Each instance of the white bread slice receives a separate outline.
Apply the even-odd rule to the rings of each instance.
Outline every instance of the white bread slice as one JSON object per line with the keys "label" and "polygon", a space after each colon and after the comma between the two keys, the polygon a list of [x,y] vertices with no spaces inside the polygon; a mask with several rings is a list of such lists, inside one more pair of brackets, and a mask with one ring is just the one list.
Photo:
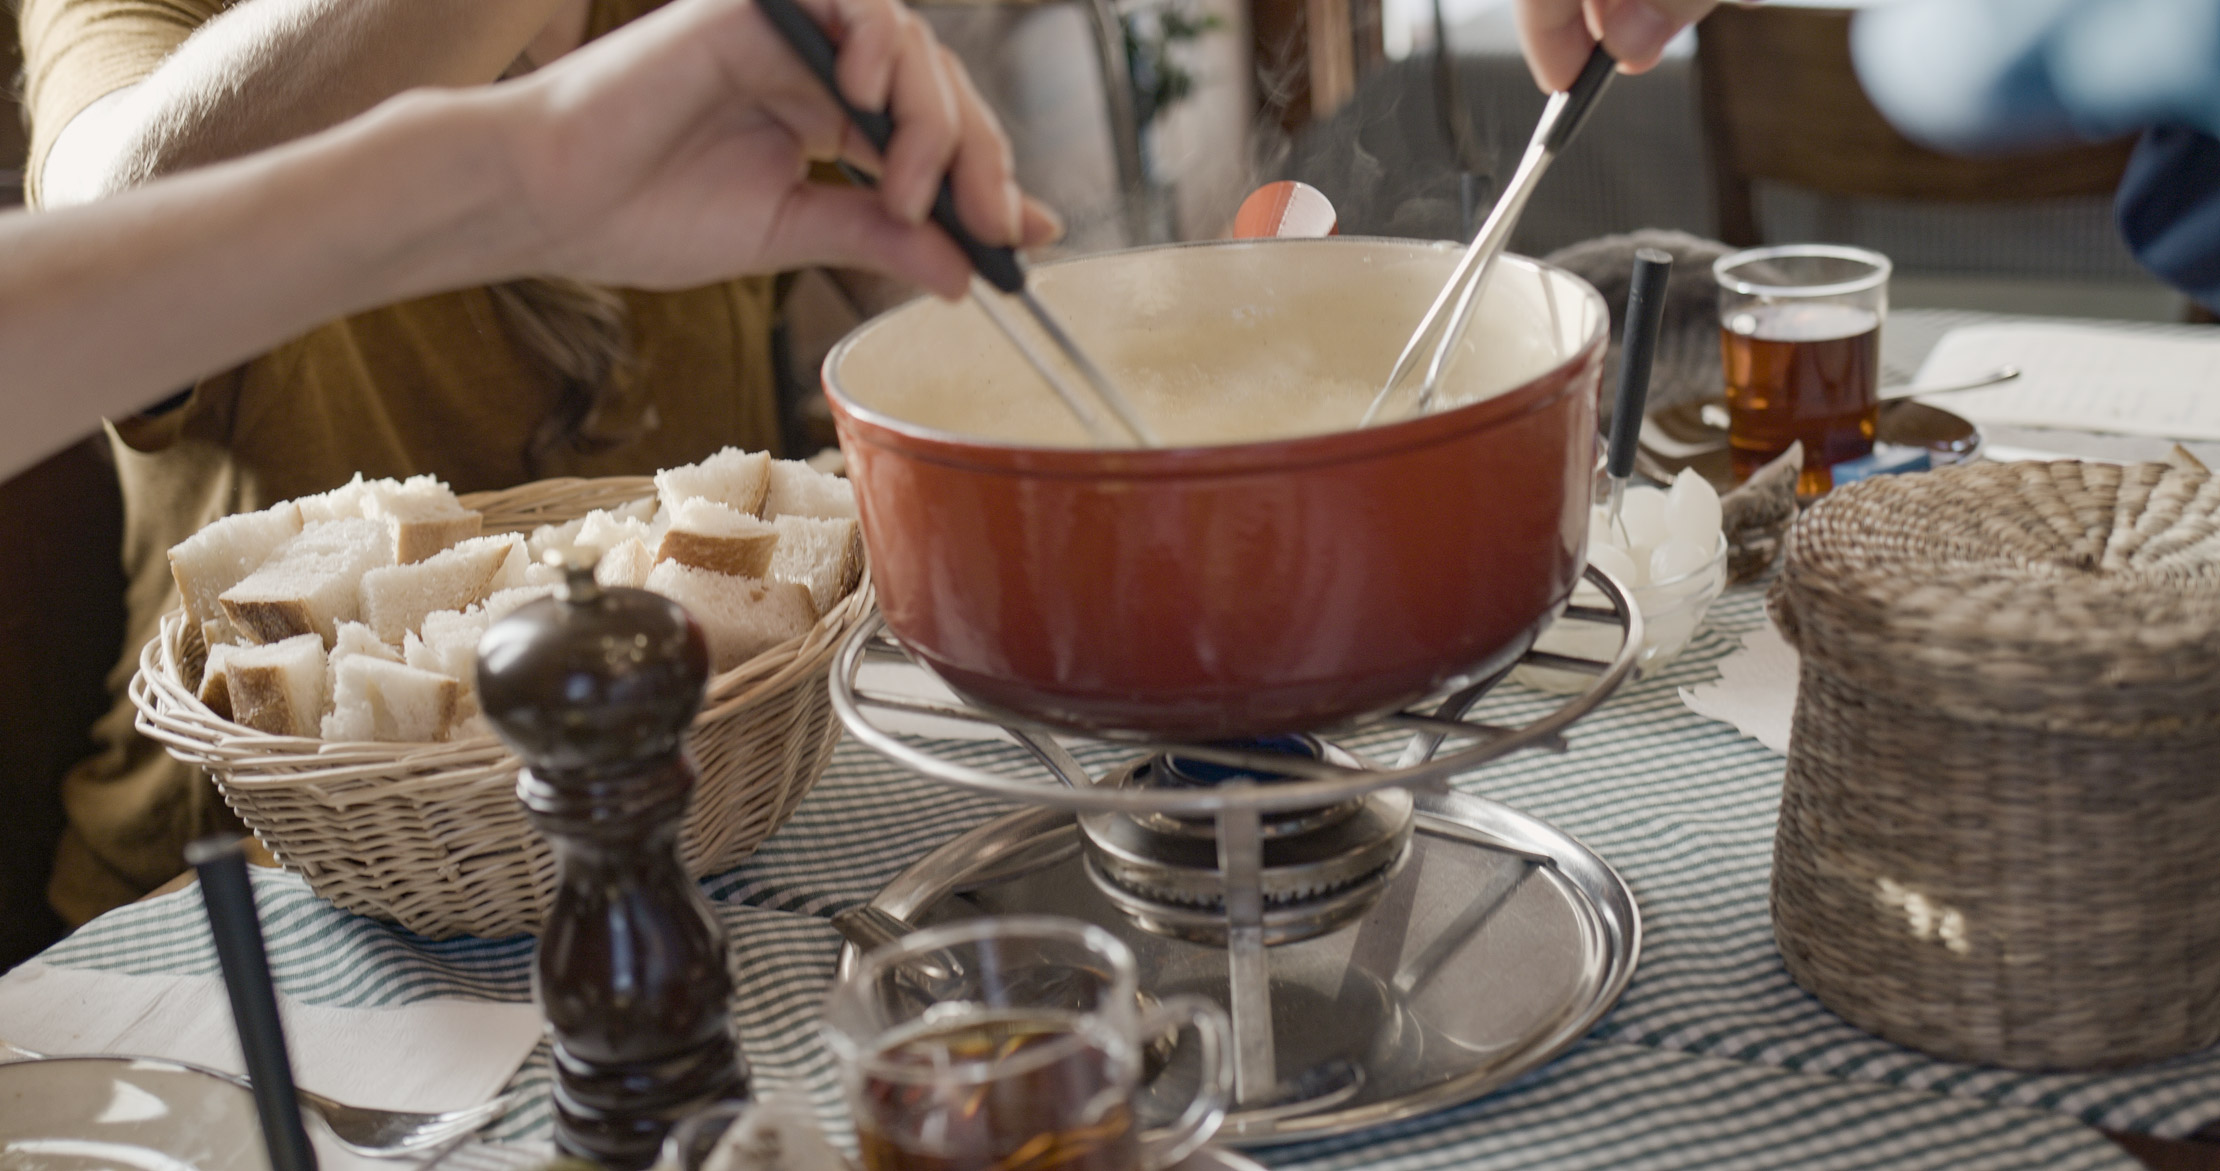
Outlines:
{"label": "white bread slice", "polygon": [[367,654],[390,661],[402,661],[397,648],[381,639],[369,625],[358,621],[340,622],[335,629],[335,639],[329,657],[334,660],[352,654]]}
{"label": "white bread slice", "polygon": [[230,699],[227,676],[228,657],[239,648],[233,644],[218,643],[208,648],[197,696],[215,715],[227,720],[235,719]]}
{"label": "white bread slice", "polygon": [[704,498],[692,498],[675,507],[671,524],[656,547],[655,561],[669,561],[719,573],[760,579],[769,569],[779,532],[761,519]]}
{"label": "white bread slice", "polygon": [[392,565],[365,573],[360,580],[360,601],[363,618],[382,640],[397,645],[433,611],[462,609],[486,597],[492,584],[513,550],[512,543],[502,538],[470,540],[416,563]]}
{"label": "white bread slice", "polygon": [[[294,503],[300,508],[303,524],[325,522],[333,520],[367,518],[365,506],[373,487],[357,471],[348,483],[327,492],[298,498]],[[395,485],[395,480],[379,480],[375,485]]]}
{"label": "white bread slice", "polygon": [[[316,737],[325,690],[326,656],[323,640],[312,632],[262,646],[234,648],[225,656],[224,671],[234,722],[265,732],[280,735]],[[355,656],[350,662],[371,661],[365,656]]]}
{"label": "white bread slice", "polygon": [[525,538],[516,534],[498,534],[471,538],[459,543],[454,548],[477,548],[483,545],[503,545],[509,550],[485,590],[488,594],[527,584],[527,573],[532,561]]}
{"label": "white bread slice", "polygon": [[500,591],[487,597],[478,608],[487,616],[489,627],[524,605],[544,597],[552,596],[557,588],[551,584],[527,586]]}
{"label": "white bread slice", "polygon": [[709,641],[713,666],[719,673],[741,664],[765,650],[812,629],[816,616],[807,587],[789,582],[737,577],[694,568],[672,560],[658,563],[649,577],[647,588],[679,602],[703,627]]}
{"label": "white bread slice", "polygon": [[323,710],[329,711],[333,697],[331,690],[336,682],[338,668],[346,658],[355,655],[365,655],[393,662],[401,661],[401,651],[385,642],[366,624],[359,622],[342,622],[336,627],[333,645],[327,656],[326,691],[324,697]]}
{"label": "white bread slice", "polygon": [[445,675],[360,654],[346,659],[338,668],[333,710],[320,724],[326,740],[366,740],[390,742],[436,742],[445,740],[465,717],[461,683]]}
{"label": "white bread slice", "polygon": [[385,522],[394,538],[396,564],[416,563],[482,532],[482,515],[464,508],[450,488],[436,477],[423,474],[397,484],[387,479],[368,484],[363,515]]}
{"label": "white bread slice", "polygon": [[792,516],[855,518],[859,516],[853,485],[847,479],[818,472],[806,462],[781,460],[771,464],[768,491],[763,510],[764,517]]}
{"label": "white bread slice", "polygon": [[766,452],[746,453],[734,448],[728,447],[698,463],[656,473],[655,480],[661,504],[675,515],[680,505],[689,499],[700,498],[715,501],[742,513],[759,514],[769,489],[771,459]]}
{"label": "white bread slice", "polygon": [[491,622],[487,612],[480,607],[465,612],[441,611],[425,616],[419,633],[410,636],[405,646],[405,659],[410,666],[446,675],[464,684],[466,692],[474,689],[477,646]]}
{"label": "white bread slice", "polygon": [[598,584],[604,587],[620,587],[643,588],[655,562],[654,556],[645,540],[631,539],[618,544],[604,553],[596,564],[595,577]]}
{"label": "white bread slice", "polygon": [[335,637],[337,623],[360,617],[357,585],[366,574],[391,562],[392,548],[383,524],[358,518],[308,524],[261,566],[219,597],[223,610],[235,628],[250,641],[268,645],[309,631],[318,634],[329,647]]}
{"label": "white bread slice", "polygon": [[284,502],[261,511],[222,517],[168,550],[168,559],[189,619],[202,625],[225,616],[219,597],[245,579],[302,530],[301,512],[292,502]]}
{"label": "white bread slice", "polygon": [[245,643],[247,641],[232,624],[228,617],[219,610],[216,615],[201,624],[203,646],[211,649],[220,645]]}
{"label": "white bread slice", "polygon": [[579,535],[586,521],[586,517],[580,517],[560,525],[543,525],[533,530],[527,540],[527,549],[531,562],[536,563],[550,550],[567,551],[576,545]]}
{"label": "white bread slice", "polygon": [[859,521],[848,518],[820,518],[783,514],[771,522],[779,536],[770,567],[770,576],[778,580],[795,582],[808,588],[820,618],[859,584],[865,562]]}
{"label": "white bread slice", "polygon": [[608,510],[618,519],[638,520],[643,523],[651,523],[654,517],[660,510],[661,500],[656,496],[651,496]]}
{"label": "white bread slice", "polygon": [[649,534],[647,522],[631,517],[622,517],[606,511],[596,510],[583,519],[574,547],[591,550],[597,554],[602,553],[627,540],[648,540]]}

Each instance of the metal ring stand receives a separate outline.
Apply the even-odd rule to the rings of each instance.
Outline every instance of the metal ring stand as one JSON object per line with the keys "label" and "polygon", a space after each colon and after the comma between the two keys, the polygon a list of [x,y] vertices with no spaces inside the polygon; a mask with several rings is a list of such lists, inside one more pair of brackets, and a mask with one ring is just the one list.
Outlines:
{"label": "metal ring stand", "polygon": [[[1113,812],[1215,817],[1219,868],[1224,876],[1229,986],[1236,1055],[1236,1098],[1243,1106],[1268,1109],[1279,1091],[1274,1050],[1262,887],[1263,815],[1333,805],[1394,785],[1433,795],[1448,792],[1448,778],[1523,748],[1565,749],[1561,731],[1599,705],[1632,673],[1642,643],[1642,621],[1625,590],[1593,566],[1584,575],[1605,597],[1607,607],[1569,606],[1559,620],[1612,625],[1623,631],[1618,651],[1609,661],[1582,659],[1529,650],[1510,666],[1429,701],[1430,711],[1404,710],[1361,721],[1344,732],[1407,728],[1413,736],[1393,761],[1377,759],[1332,736],[1318,737],[1330,750],[1315,760],[1206,744],[1164,742],[1137,735],[1082,733],[1096,739],[1295,779],[1263,784],[1237,779],[1210,789],[1108,787],[1054,737],[1072,732],[965,701],[954,705],[870,692],[859,685],[859,672],[867,661],[915,662],[876,618],[854,632],[840,648],[831,677],[832,704],[850,733],[880,754],[924,776],[1010,801],[1080,812]],[[873,710],[997,727],[1027,751],[1033,765],[1022,774],[960,761],[872,722]],[[1593,675],[1590,685],[1542,716],[1515,728],[1463,720],[1468,712],[1520,662]],[[1502,842],[1489,847],[1548,866],[1553,860]]]}

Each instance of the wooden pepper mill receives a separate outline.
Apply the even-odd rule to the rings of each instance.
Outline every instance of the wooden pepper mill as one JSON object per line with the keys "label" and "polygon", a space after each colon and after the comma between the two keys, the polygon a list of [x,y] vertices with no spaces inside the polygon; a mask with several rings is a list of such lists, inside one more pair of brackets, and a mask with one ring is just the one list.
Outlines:
{"label": "wooden pepper mill", "polygon": [[677,604],[644,590],[598,587],[590,565],[573,560],[556,597],[531,603],[493,626],[479,645],[478,688],[487,718],[523,760],[518,795],[558,858],[558,889],[536,949],[535,994],[554,1037],[556,1140],[563,1152],[627,1170],[649,1165],[670,1125],[710,1102],[747,1096],[747,1072],[732,1031],[725,931],[676,854],[678,828],[697,777],[683,737],[702,700],[710,666],[704,634]]}

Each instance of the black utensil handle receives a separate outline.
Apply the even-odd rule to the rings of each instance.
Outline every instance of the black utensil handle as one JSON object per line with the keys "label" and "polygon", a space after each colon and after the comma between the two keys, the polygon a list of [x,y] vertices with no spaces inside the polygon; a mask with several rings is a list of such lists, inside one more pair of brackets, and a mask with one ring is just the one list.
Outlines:
{"label": "black utensil handle", "polygon": [[317,1160],[304,1129],[264,943],[243,853],[237,839],[222,835],[189,843],[185,855],[198,873],[204,899],[270,1161],[273,1171],[316,1171]]}
{"label": "black utensil handle", "polygon": [[[837,82],[835,46],[814,20],[792,0],[758,0],[758,5],[779,34],[846,113],[849,119],[884,156],[893,135],[893,121],[885,111],[864,111],[847,101]],[[930,215],[966,255],[978,273],[1001,292],[1014,293],[1025,287],[1025,274],[1013,249],[987,246],[975,238],[963,224],[957,209],[951,179],[943,176]]]}
{"label": "black utensil handle", "polygon": [[1596,100],[1615,74],[1617,63],[1599,43],[1592,52],[1579,75],[1566,92],[1569,101],[1543,144],[1553,154],[1562,150],[1576,133],[1592,109]]}
{"label": "black utensil handle", "polygon": [[1666,297],[1666,286],[1673,262],[1670,254],[1658,249],[1646,248],[1636,250],[1625,316],[1622,347],[1606,465],[1609,476],[1621,480],[1631,475],[1646,405],[1648,385]]}

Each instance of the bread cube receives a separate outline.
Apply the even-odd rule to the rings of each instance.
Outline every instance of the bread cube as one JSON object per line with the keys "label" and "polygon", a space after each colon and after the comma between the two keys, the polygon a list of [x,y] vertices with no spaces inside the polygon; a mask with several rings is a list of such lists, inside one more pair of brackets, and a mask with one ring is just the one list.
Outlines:
{"label": "bread cube", "polygon": [[808,588],[792,582],[732,576],[695,568],[675,561],[659,562],[648,577],[647,588],[677,601],[703,627],[709,641],[713,666],[716,671],[726,671],[785,641],[809,632],[817,618]]}
{"label": "bread cube", "polygon": [[514,548],[514,542],[504,538],[470,540],[418,562],[388,566],[365,573],[358,584],[362,617],[382,640],[398,645],[433,611],[463,609],[485,598]]}
{"label": "bread cube", "polygon": [[367,519],[349,519],[307,524],[267,561],[219,597],[220,604],[234,627],[252,642],[268,644],[313,631],[330,647],[338,623],[361,617],[356,587],[368,573],[391,562],[392,548],[384,524]]}
{"label": "bread cube", "polygon": [[595,576],[597,583],[605,587],[620,587],[643,588],[655,562],[655,558],[646,542],[639,539],[631,539],[617,545],[603,554],[596,565]]}
{"label": "bread cube", "polygon": [[809,589],[816,613],[820,618],[859,584],[865,560],[859,522],[854,519],[787,515],[775,517],[771,523],[778,537],[768,574],[775,579],[797,583]]}
{"label": "bread cube", "polygon": [[409,665],[449,676],[464,684],[466,691],[474,691],[477,645],[492,622],[484,608],[474,608],[466,612],[442,611],[427,615],[423,620],[419,633],[409,636],[403,656]]}
{"label": "bread cube", "polygon": [[799,516],[823,518],[855,518],[859,516],[853,484],[844,478],[821,473],[803,461],[775,461],[770,468],[768,489],[763,510],[764,517]]}
{"label": "bread cube", "polygon": [[435,476],[425,475],[398,482],[387,479],[364,484],[360,502],[363,516],[385,523],[394,542],[394,563],[407,564],[421,561],[461,541],[479,535],[483,523],[480,513],[463,508],[450,488]]}
{"label": "bread cube", "polygon": [[[364,519],[368,517],[365,507],[371,491],[371,484],[366,483],[358,471],[346,485],[320,494],[298,498],[294,503],[300,508],[303,524],[345,519]],[[396,484],[391,479],[375,482],[384,485]]]}
{"label": "bread cube", "polygon": [[339,664],[332,712],[321,721],[321,731],[326,740],[343,740],[421,743],[445,741],[464,718],[462,684],[447,675],[359,654]]}
{"label": "bread cube", "polygon": [[283,545],[303,531],[302,513],[292,502],[284,502],[262,511],[222,517],[168,550],[168,559],[189,620],[201,625],[226,617],[219,598],[270,560]]}
{"label": "bread cube", "polygon": [[746,453],[729,447],[696,464],[670,469],[657,473],[655,481],[661,505],[675,515],[681,504],[690,499],[708,499],[742,513],[759,515],[770,486],[771,459],[766,452]]}
{"label": "bread cube", "polygon": [[656,562],[671,561],[712,572],[748,577],[762,577],[768,572],[779,532],[761,519],[707,499],[693,497],[674,508],[671,523],[655,550]]}
{"label": "bread cube", "polygon": [[[320,635],[305,633],[261,646],[234,647],[224,656],[223,671],[235,723],[276,735],[316,737],[325,693],[326,648]],[[349,661],[364,661],[360,655]]]}

